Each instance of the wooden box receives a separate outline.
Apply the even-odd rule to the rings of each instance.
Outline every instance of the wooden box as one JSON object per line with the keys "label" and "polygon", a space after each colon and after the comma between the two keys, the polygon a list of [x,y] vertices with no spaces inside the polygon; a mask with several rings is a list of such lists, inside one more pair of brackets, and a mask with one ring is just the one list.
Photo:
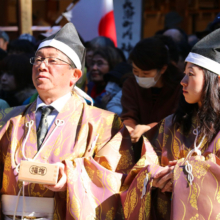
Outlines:
{"label": "wooden box", "polygon": [[23,181],[28,182],[42,184],[50,185],[54,185],[57,183],[59,171],[57,164],[53,164],[43,163],[32,161],[21,161],[18,179],[19,181]]}

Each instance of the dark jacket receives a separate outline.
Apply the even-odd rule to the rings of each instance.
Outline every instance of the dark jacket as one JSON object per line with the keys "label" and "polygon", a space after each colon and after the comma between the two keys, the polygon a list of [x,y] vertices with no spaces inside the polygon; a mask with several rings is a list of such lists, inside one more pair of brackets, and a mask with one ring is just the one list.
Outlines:
{"label": "dark jacket", "polygon": [[[121,103],[122,103],[123,111],[121,117],[125,125],[129,125],[134,128],[136,124],[141,124],[148,125],[151,127],[153,127],[164,118],[171,114],[173,114],[177,108],[181,92],[182,92],[182,87],[179,83],[173,88],[166,86],[161,88],[158,94],[153,93],[153,89],[151,88],[148,89],[142,88],[138,85],[133,75],[123,84]],[[153,129],[146,133],[150,134],[146,137],[148,137],[150,141],[154,136]]]}

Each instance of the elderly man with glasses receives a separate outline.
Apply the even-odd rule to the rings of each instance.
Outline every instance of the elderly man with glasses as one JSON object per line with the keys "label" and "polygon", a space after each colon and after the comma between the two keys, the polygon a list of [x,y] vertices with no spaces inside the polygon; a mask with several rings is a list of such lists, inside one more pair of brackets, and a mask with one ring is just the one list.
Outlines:
{"label": "elderly man with glasses", "polygon": [[[60,31],[46,39],[41,43],[34,57],[29,60],[33,65],[32,79],[39,95],[36,101],[29,105],[5,110],[0,113],[0,145],[1,195],[2,219],[39,219],[44,220],[83,219],[114,219],[120,205],[119,191],[125,177],[134,164],[133,155],[129,134],[120,120],[115,114],[90,106],[86,104],[84,97],[89,98],[80,90],[75,85],[82,75],[85,57],[85,49],[80,41],[74,26],[69,22]],[[59,169],[59,179],[55,185],[42,184],[27,181],[23,182],[18,181],[19,176],[22,169],[22,164],[27,161],[42,163],[38,171],[42,174],[42,168],[44,164],[56,164]],[[31,168],[31,172],[36,172],[36,166]]]}

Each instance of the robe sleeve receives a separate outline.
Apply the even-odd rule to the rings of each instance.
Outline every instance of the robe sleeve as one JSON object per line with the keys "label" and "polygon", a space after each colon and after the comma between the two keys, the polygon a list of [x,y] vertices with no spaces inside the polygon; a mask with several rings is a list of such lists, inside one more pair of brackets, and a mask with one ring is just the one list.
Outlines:
{"label": "robe sleeve", "polygon": [[137,125],[139,120],[138,121],[139,111],[139,106],[137,101],[136,94],[134,90],[133,84],[133,80],[134,79],[130,78],[125,81],[125,82],[122,89],[122,93],[121,102],[123,109],[121,116],[122,120],[124,124],[132,127],[133,128]]}
{"label": "robe sleeve", "polygon": [[[123,191],[121,194],[121,199],[125,218],[130,220],[135,219],[152,219],[152,217],[159,216],[151,211],[151,207],[152,199],[153,195],[158,194],[157,189],[152,188],[152,183],[155,175],[162,167],[160,164],[160,160],[164,138],[164,119],[159,128],[158,132],[158,136],[154,143],[153,147],[150,142],[145,138],[144,143],[142,150],[142,157],[133,168],[128,175],[123,184]],[[162,195],[166,201],[166,194]],[[160,219],[166,219],[167,215],[165,214],[164,218],[160,218]],[[158,217],[153,219],[159,219]]]}
{"label": "robe sleeve", "polygon": [[205,156],[191,156],[188,160],[188,162],[191,166],[191,174],[189,175],[193,177],[192,185],[188,180],[188,176],[189,174],[184,170],[185,164],[184,158],[180,159],[175,167],[174,171],[173,184],[174,185],[173,190],[172,202],[171,219],[219,219],[220,217],[220,178],[220,168],[219,164],[220,160],[215,154],[211,153]]}
{"label": "robe sleeve", "polygon": [[102,118],[97,133],[99,135],[95,146],[93,155],[75,159],[73,161],[65,160],[67,175],[67,202],[66,219],[114,219],[114,217],[120,204],[120,197],[119,192],[126,175],[130,171],[134,164],[133,152],[130,137],[128,132],[118,116],[113,114],[109,114]]}
{"label": "robe sleeve", "polygon": [[[6,132],[5,126],[2,126],[5,128],[1,129],[0,134],[0,183],[1,191],[5,183],[3,181],[3,175],[4,167],[3,160],[4,162],[3,155],[3,149],[2,147],[3,137]],[[1,220],[5,219],[4,218],[1,210],[0,219]],[[0,199],[0,207],[2,211],[2,203]],[[5,179],[4,181],[6,181]],[[1,196],[0,198],[1,200]]]}
{"label": "robe sleeve", "polygon": [[[0,180],[1,196],[4,192],[5,194],[6,189],[9,185],[9,182],[10,176],[6,174],[8,171],[11,164],[10,163],[10,155],[8,147],[9,143],[9,138],[11,134],[11,130],[9,128],[10,122],[9,120],[16,115],[19,116],[25,107],[26,106],[21,106],[23,107],[18,107],[3,109],[0,112]],[[4,219],[3,214],[1,210],[0,219],[1,220],[2,219],[3,220]],[[0,199],[0,207],[2,211],[2,209],[2,203]],[[5,163],[4,163],[6,156],[7,154],[7,160],[9,160]]]}
{"label": "robe sleeve", "polygon": [[163,120],[158,130],[158,135],[155,141],[154,142],[154,147],[145,136],[144,138],[143,136],[143,144],[142,148],[141,157],[129,173],[123,185],[129,185],[133,180],[138,173],[142,169],[153,164],[154,165],[160,165],[160,159],[162,151],[163,135],[164,124],[164,120]]}

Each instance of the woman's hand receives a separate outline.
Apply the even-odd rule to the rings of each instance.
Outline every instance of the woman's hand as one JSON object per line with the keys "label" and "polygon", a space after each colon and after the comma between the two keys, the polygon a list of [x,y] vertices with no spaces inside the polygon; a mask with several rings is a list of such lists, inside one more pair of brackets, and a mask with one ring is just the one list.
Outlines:
{"label": "woman's hand", "polygon": [[173,178],[173,171],[174,167],[170,167],[169,172],[164,175],[157,181],[156,186],[157,187],[161,189],[161,192],[172,192],[173,184],[172,180]]}
{"label": "woman's hand", "polygon": [[55,164],[57,164],[58,165],[59,169],[59,176],[61,176],[61,177],[56,185],[43,185],[47,188],[52,191],[57,192],[66,191],[67,187],[67,179],[65,165],[63,163],[59,162]]}
{"label": "woman's hand", "polygon": [[130,134],[131,135],[131,139],[132,143],[134,143],[138,142],[141,136],[146,132],[151,129],[151,127],[147,125],[142,125],[138,124],[140,125],[136,125],[134,129]]}
{"label": "woman's hand", "polygon": [[169,164],[169,166],[163,167],[163,169],[158,172],[155,176],[153,182],[153,186],[161,189],[161,192],[172,192],[173,184],[172,179],[173,181],[173,171],[175,166],[177,162],[178,161],[170,161]]}
{"label": "woman's hand", "polygon": [[133,132],[134,128],[128,125],[125,125],[127,129],[130,134]]}

